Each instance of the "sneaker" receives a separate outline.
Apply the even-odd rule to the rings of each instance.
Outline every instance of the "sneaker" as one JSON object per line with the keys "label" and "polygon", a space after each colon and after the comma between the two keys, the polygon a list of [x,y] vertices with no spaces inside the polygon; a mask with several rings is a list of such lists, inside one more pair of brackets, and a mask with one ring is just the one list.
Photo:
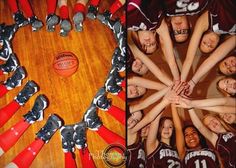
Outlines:
{"label": "sneaker", "polygon": [[5,40],[11,41],[15,33],[18,29],[18,25],[16,24],[12,24],[14,25],[4,25],[3,29],[2,27],[1,30],[1,35],[2,37],[0,38],[5,39],[7,39]]}
{"label": "sneaker", "polygon": [[12,50],[10,41],[9,41],[5,39],[1,40],[0,39],[0,44],[2,47],[0,50],[0,60],[7,61],[12,53]]}
{"label": "sneaker", "polygon": [[93,99],[93,104],[95,105],[100,109],[106,111],[110,108],[111,104],[111,100],[108,100],[107,95],[106,97],[106,92],[105,87],[103,87],[98,90],[100,91],[98,91]]}
{"label": "sneaker", "polygon": [[91,5],[88,7],[88,12],[86,16],[88,18],[94,20],[96,17],[98,11],[98,7]]}
{"label": "sneaker", "polygon": [[79,12],[78,12],[73,16],[73,20],[76,31],[81,32],[83,29],[83,22],[84,18],[83,13]]}
{"label": "sneaker", "polygon": [[112,75],[115,79],[117,85],[120,85],[124,79],[125,78],[122,78],[118,72],[117,68],[115,67],[111,69],[113,70],[110,71],[110,75]]}
{"label": "sneaker", "polygon": [[41,28],[43,27],[43,22],[36,17],[37,16],[33,16],[28,19],[32,27],[32,31],[37,31]]}
{"label": "sneaker", "polygon": [[117,95],[122,89],[118,84],[117,86],[116,78],[113,74],[114,69],[116,68],[114,67],[113,67],[110,72],[105,83],[106,91],[112,94]]}
{"label": "sneaker", "polygon": [[59,16],[58,16],[55,14],[49,14],[46,18],[47,31],[50,32],[54,32],[55,30],[55,26],[59,23],[60,19]]}
{"label": "sneaker", "polygon": [[75,135],[75,131],[73,127],[73,125],[64,125],[66,126],[62,126],[60,130],[62,142],[62,146],[63,152],[74,152],[75,142],[73,139],[74,135]]}
{"label": "sneaker", "polygon": [[28,81],[24,87],[16,97],[14,98],[17,103],[22,106],[23,105],[28,101],[30,97],[38,91],[38,87],[36,83],[33,81]]}
{"label": "sneaker", "polygon": [[53,114],[51,115],[50,115],[45,125],[40,129],[36,135],[37,137],[38,138],[42,140],[46,143],[48,143],[51,138],[56,131],[62,126],[62,121],[57,115]]}
{"label": "sneaker", "polygon": [[92,103],[85,113],[84,116],[83,120],[86,122],[87,127],[91,130],[97,131],[100,127],[102,125],[102,121],[100,119],[97,114],[97,107],[93,104]]}
{"label": "sneaker", "polygon": [[86,123],[83,121],[80,122],[75,124],[74,126],[75,134],[73,138],[76,146],[79,149],[85,149],[83,148],[87,147],[86,140]]}
{"label": "sneaker", "polygon": [[112,15],[107,9],[104,13],[100,14],[97,15],[97,17],[103,24],[108,25],[108,19],[109,21],[112,16]]}
{"label": "sneaker", "polygon": [[0,65],[0,70],[3,71],[4,74],[7,74],[16,70],[19,65],[19,62],[15,54],[13,52],[8,59],[5,64]]}
{"label": "sneaker", "polygon": [[45,96],[43,95],[39,95],[38,97],[37,95],[36,101],[35,99],[34,105],[31,111],[30,111],[26,114],[23,116],[25,120],[26,121],[31,124],[32,124],[36,121],[42,121],[43,119],[43,110],[47,107],[48,103],[48,102]]}
{"label": "sneaker", "polygon": [[115,66],[116,67],[118,72],[122,72],[125,71],[126,67],[126,60],[125,58],[121,56],[119,47],[117,47],[114,52],[112,58],[112,66]]}
{"label": "sneaker", "polygon": [[22,81],[25,77],[26,76],[26,72],[23,67],[18,67],[20,68],[17,68],[13,75],[4,82],[4,84],[8,91],[9,90],[10,90],[18,86],[21,86]]}
{"label": "sneaker", "polygon": [[69,32],[72,28],[72,26],[69,20],[67,19],[63,19],[62,21],[61,19],[60,27],[61,25],[60,31],[60,35],[64,37],[68,35]]}
{"label": "sneaker", "polygon": [[29,24],[29,21],[23,16],[22,12],[19,11],[13,14],[13,18],[15,22],[18,26],[19,27],[25,26],[25,25]]}

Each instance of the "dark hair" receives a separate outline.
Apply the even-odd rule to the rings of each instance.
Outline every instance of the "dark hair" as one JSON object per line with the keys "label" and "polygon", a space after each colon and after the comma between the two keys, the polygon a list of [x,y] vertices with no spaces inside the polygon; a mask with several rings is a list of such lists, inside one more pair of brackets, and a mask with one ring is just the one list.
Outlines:
{"label": "dark hair", "polygon": [[[200,144],[201,148],[208,148],[208,146],[205,138],[194,125],[186,125],[185,127],[184,125],[183,132],[184,133],[186,129],[190,127],[195,129],[196,130],[200,140]],[[185,145],[189,150],[189,148],[186,143],[186,142],[185,140]]]}
{"label": "dark hair", "polygon": [[[167,116],[163,117],[160,119],[158,130],[157,139],[160,140],[161,140],[161,136],[162,128],[164,124],[165,121],[167,120],[171,120],[173,122],[172,118],[170,117],[165,117]],[[173,148],[174,147],[176,146],[175,139],[175,129],[173,124],[173,130],[170,140],[170,144]]]}

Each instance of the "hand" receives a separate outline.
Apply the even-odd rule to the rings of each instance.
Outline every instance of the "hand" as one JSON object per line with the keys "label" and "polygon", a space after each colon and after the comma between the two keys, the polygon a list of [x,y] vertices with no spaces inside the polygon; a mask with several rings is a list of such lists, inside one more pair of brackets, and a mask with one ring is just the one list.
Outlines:
{"label": "hand", "polygon": [[128,125],[128,129],[130,129],[134,127],[141,119],[142,118],[142,114],[141,111],[137,111],[133,113],[132,114],[128,119],[127,123]]}
{"label": "hand", "polygon": [[188,108],[192,108],[191,101],[192,100],[186,99],[181,97],[177,103],[175,104],[177,104],[176,107]]}
{"label": "hand", "polygon": [[171,103],[179,102],[178,101],[179,97],[175,91],[176,90],[170,89],[169,90],[166,95],[165,95],[163,99],[169,101]]}
{"label": "hand", "polygon": [[172,91],[173,89],[176,93],[178,95],[184,92],[186,88],[187,84],[186,82],[178,80],[177,80],[175,81],[174,82],[174,86],[173,84]]}
{"label": "hand", "polygon": [[191,79],[188,83],[186,88],[184,94],[188,96],[191,95],[191,94],[193,91],[194,86],[195,88],[195,84]]}

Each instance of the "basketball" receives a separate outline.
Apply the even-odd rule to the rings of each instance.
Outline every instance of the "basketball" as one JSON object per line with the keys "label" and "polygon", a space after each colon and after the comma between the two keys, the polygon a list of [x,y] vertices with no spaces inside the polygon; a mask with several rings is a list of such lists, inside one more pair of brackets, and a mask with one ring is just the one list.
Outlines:
{"label": "basketball", "polygon": [[65,77],[69,77],[70,76],[76,72],[78,68],[79,62],[75,54],[71,52],[62,52],[58,54],[57,54],[54,59],[53,64],[53,68],[55,72],[61,76]]}

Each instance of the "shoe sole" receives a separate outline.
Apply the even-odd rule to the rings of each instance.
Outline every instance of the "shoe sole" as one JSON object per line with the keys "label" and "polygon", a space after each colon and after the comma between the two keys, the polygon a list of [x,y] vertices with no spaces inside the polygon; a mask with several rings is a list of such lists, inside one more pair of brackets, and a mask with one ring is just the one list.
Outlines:
{"label": "shoe sole", "polygon": [[61,31],[60,29],[60,35],[63,36],[67,36],[72,27],[69,21],[65,20],[64,19],[61,23],[61,29],[60,27]]}
{"label": "shoe sole", "polygon": [[47,31],[51,32],[55,31],[55,27],[59,22],[59,18],[58,17],[54,15],[55,16],[53,16],[48,20],[46,24],[47,24]]}
{"label": "shoe sole", "polygon": [[76,31],[81,32],[83,30],[83,26],[81,26],[84,19],[84,18],[83,14],[79,12],[80,13],[76,13],[73,18],[74,25],[76,29]]}

